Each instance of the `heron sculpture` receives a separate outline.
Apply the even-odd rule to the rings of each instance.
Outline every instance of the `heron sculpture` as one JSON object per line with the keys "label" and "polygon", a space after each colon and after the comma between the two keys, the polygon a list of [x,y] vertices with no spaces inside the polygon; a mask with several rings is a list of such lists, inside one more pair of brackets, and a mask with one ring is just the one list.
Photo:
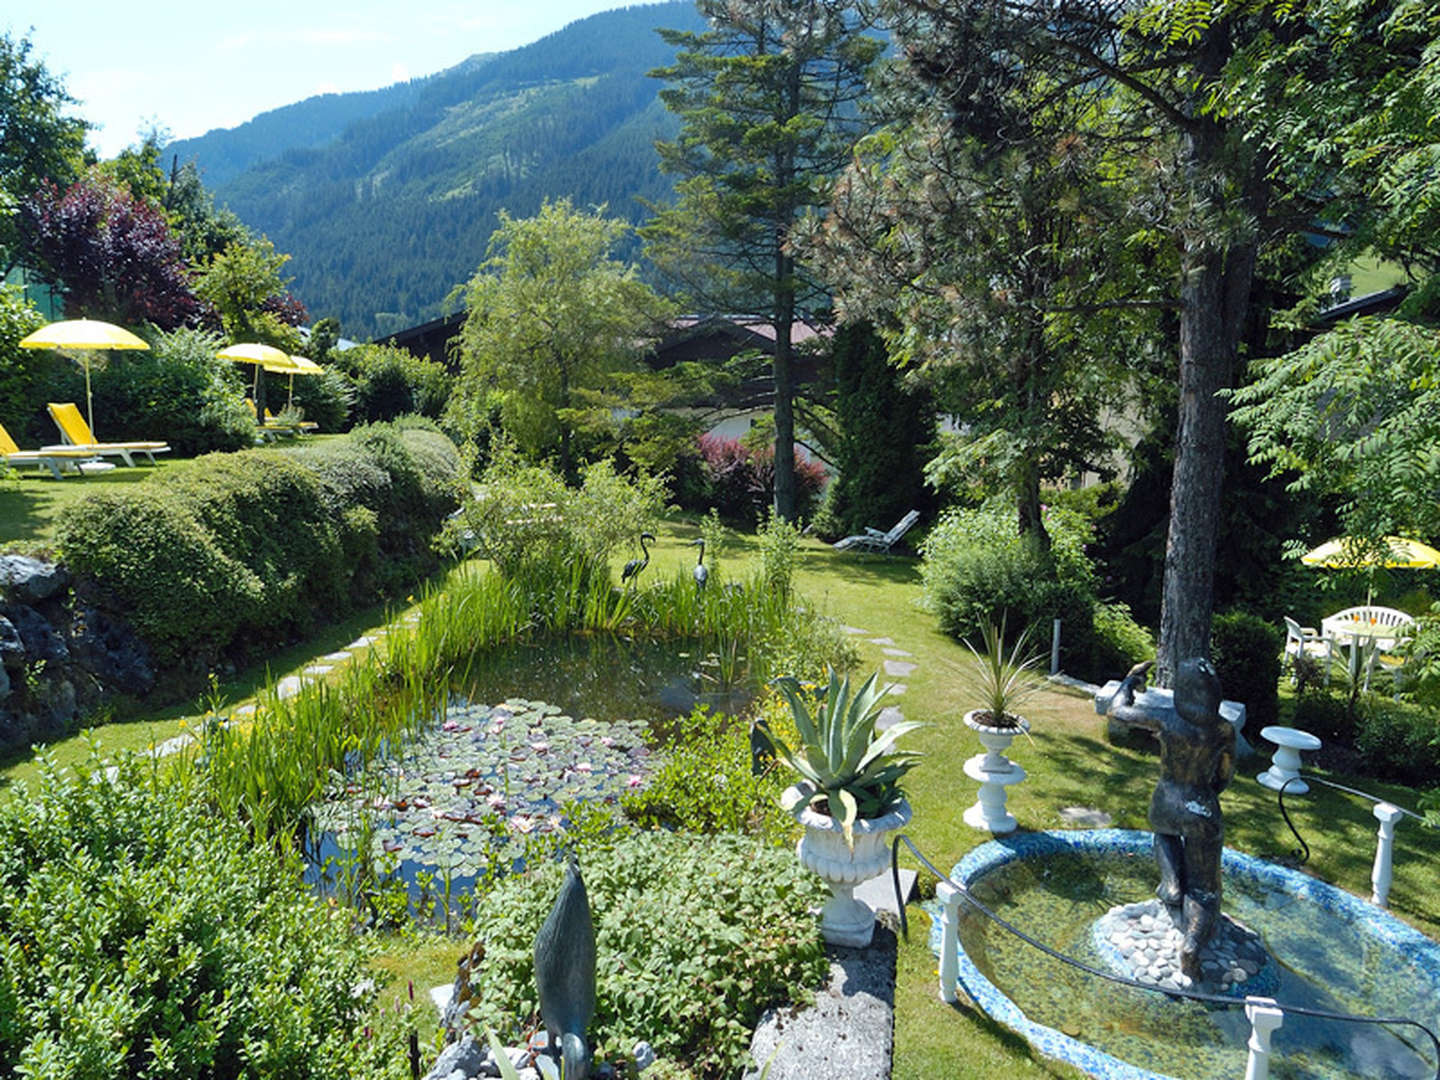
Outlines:
{"label": "heron sculpture", "polygon": [[705,541],[703,537],[691,542],[699,547],[697,562],[693,570],[693,576],[698,590],[703,590],[708,580],[709,572],[703,561],[705,553]]}
{"label": "heron sculpture", "polygon": [[549,1051],[553,1061],[558,1055],[565,1080],[584,1080],[590,1074],[591,1054],[585,1031],[593,1018],[596,998],[596,950],[593,920],[578,864],[572,852],[568,858],[564,881],[550,913],[537,936],[534,948],[535,970],[542,1022],[549,1036]]}
{"label": "heron sculpture", "polygon": [[639,539],[643,554],[642,558],[629,560],[623,567],[621,577],[622,584],[628,583],[637,576],[648,565],[650,554],[646,544],[647,540],[652,543],[656,542],[656,538],[647,532],[641,532]]}

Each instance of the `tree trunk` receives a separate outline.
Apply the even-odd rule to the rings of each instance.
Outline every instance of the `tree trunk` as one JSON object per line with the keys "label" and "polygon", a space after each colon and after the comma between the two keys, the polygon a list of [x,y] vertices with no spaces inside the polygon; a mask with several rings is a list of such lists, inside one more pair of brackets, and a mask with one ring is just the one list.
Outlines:
{"label": "tree trunk", "polygon": [[795,436],[793,398],[794,393],[791,348],[791,333],[794,315],[794,298],[788,291],[782,291],[782,295],[777,297],[775,327],[776,335],[773,365],[775,438],[774,449],[774,511],[777,518],[792,522],[796,517],[796,488],[794,464],[794,440]]}

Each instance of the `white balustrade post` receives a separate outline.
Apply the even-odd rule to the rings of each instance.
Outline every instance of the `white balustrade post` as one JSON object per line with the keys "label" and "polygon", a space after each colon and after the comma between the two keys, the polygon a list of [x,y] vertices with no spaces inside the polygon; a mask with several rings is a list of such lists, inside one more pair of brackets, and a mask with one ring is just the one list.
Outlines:
{"label": "white balustrade post", "polygon": [[1246,1000],[1245,1013],[1251,1024],[1245,1080],[1267,1080],[1273,1032],[1282,1025],[1284,1015],[1273,999],[1249,995]]}
{"label": "white balustrade post", "polygon": [[1379,802],[1373,808],[1374,815],[1379,821],[1377,849],[1372,872],[1372,902],[1382,908],[1388,907],[1388,895],[1392,880],[1393,842],[1396,824],[1403,813],[1400,808],[1385,802]]}
{"label": "white balustrade post", "polygon": [[958,964],[958,927],[961,890],[947,881],[940,881],[936,888],[936,896],[942,907],[941,925],[942,935],[939,969],[939,994],[942,1001],[952,1004],[957,1000]]}

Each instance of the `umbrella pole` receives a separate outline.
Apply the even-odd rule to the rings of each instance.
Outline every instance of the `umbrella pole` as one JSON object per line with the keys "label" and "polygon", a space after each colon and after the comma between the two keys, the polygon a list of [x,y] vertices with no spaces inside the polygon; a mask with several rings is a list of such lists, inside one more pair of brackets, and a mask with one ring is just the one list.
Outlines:
{"label": "umbrella pole", "polygon": [[93,400],[91,388],[90,369],[87,352],[82,352],[82,366],[84,370],[86,387],[87,419],[92,437],[98,442],[98,436],[95,431],[95,426],[93,416]]}

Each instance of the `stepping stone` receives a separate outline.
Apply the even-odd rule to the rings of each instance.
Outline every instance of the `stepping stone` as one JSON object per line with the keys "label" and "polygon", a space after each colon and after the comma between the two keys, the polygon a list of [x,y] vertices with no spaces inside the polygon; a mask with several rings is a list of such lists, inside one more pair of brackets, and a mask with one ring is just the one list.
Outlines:
{"label": "stepping stone", "polygon": [[333,670],[332,665],[320,664],[313,664],[303,668],[303,674],[308,676],[315,677],[323,676]]}
{"label": "stepping stone", "polygon": [[1072,806],[1063,808],[1059,812],[1062,821],[1069,825],[1090,828],[1108,828],[1113,821],[1111,814],[1095,808]]}
{"label": "stepping stone", "polygon": [[899,648],[883,648],[884,655],[894,657],[908,657],[915,654]]}
{"label": "stepping stone", "polygon": [[[888,867],[884,872],[855,886],[853,895],[864,902],[877,912],[886,911],[898,916],[899,910],[896,905],[894,887],[890,871]],[[913,898],[917,879],[917,871],[901,867],[899,871],[901,897],[907,903]]]}
{"label": "stepping stone", "polygon": [[282,699],[291,697],[298,693],[302,685],[301,677],[292,675],[284,678],[277,683],[275,689],[276,696]]}
{"label": "stepping stone", "polygon": [[445,984],[429,988],[428,995],[443,1018],[453,995],[453,984]]}
{"label": "stepping stone", "polygon": [[238,707],[232,710],[232,716],[249,716],[255,714],[257,710],[257,706],[253,703],[249,703]]}
{"label": "stepping stone", "polygon": [[325,654],[321,659],[334,662],[345,662],[352,659],[352,654],[348,651],[342,650]]}
{"label": "stepping stone", "polygon": [[176,753],[191,742],[191,738],[187,733],[169,739],[149,749],[148,753],[150,757],[158,758],[167,756]]}
{"label": "stepping stone", "polygon": [[417,623],[421,618],[421,614],[418,612],[413,612],[403,616],[403,621],[412,624]]}
{"label": "stepping stone", "polygon": [[903,714],[899,708],[894,706],[889,706],[881,710],[875,722],[876,731],[883,731],[903,721]]}
{"label": "stepping stone", "polygon": [[882,662],[884,671],[888,676],[901,677],[907,677],[917,670],[917,664],[895,659],[888,659]]}
{"label": "stepping stone", "polygon": [[867,634],[868,631],[846,625],[841,625],[841,632],[851,635],[860,635]]}
{"label": "stepping stone", "polygon": [[908,685],[904,683],[891,683],[886,685],[886,691],[889,695],[896,696],[902,695],[908,690]]}
{"label": "stepping stone", "polygon": [[377,638],[370,636],[363,636],[350,643],[346,648],[350,650],[357,650],[371,647],[377,643]]}
{"label": "stepping stone", "polygon": [[889,637],[877,637],[868,639],[870,643],[885,646],[893,646],[895,643],[893,639]]}

